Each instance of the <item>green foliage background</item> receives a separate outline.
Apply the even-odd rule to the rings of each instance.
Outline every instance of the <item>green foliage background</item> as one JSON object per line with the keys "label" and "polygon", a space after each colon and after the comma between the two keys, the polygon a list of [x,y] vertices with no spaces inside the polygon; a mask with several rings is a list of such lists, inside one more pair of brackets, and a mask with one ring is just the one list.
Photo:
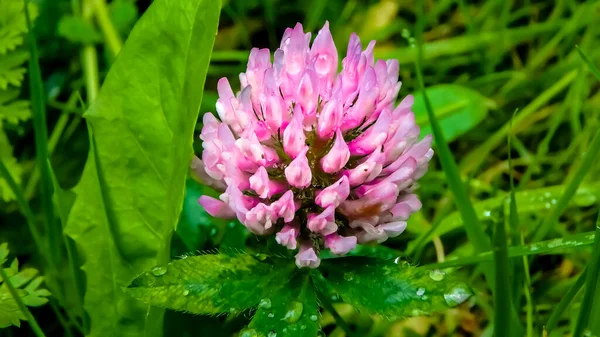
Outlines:
{"label": "green foliage background", "polygon": [[[319,328],[329,336],[491,336],[510,325],[512,336],[543,336],[545,325],[552,336],[578,335],[589,322],[589,334],[600,336],[600,296],[594,292],[600,261],[600,241],[594,235],[600,195],[599,137],[600,85],[593,64],[600,64],[599,1],[550,1],[444,0],[438,1],[346,0],[224,0],[222,6],[209,0],[35,0],[29,5],[42,73],[30,68],[27,80],[28,38],[22,0],[0,0],[0,161],[0,243],[8,243],[11,261],[17,256],[27,272],[19,293],[21,297],[49,298],[51,303],[31,310],[46,336],[194,336],[250,336],[255,333],[272,337],[270,312],[284,317],[302,303],[299,321],[277,320],[279,335],[305,336]],[[250,235],[239,223],[210,218],[196,202],[199,195],[216,193],[187,173],[193,152],[200,154],[201,114],[215,110],[217,80],[226,75],[236,88],[251,47],[276,48],[284,29],[298,22],[314,33],[328,20],[341,56],[352,31],[364,42],[376,38],[375,57],[401,61],[402,96],[415,93],[415,114],[424,134],[434,132],[436,156],[417,190],[425,207],[410,220],[406,233],[380,246],[361,246],[345,261],[325,260],[322,274],[308,274],[289,268],[277,258],[262,259],[270,240]],[[0,327],[24,319],[5,285],[0,285]],[[417,315],[448,304],[447,293],[472,287],[476,295],[465,303],[428,316]],[[230,303],[202,290],[208,284],[222,287],[239,300]],[[35,331],[24,326],[0,329],[0,336],[33,336]],[[450,274],[446,288],[428,288],[438,268]],[[365,256],[380,258],[377,271],[362,268]],[[210,316],[200,316],[148,306],[133,297],[158,305]],[[172,260],[164,277],[149,271]],[[247,279],[247,275],[266,275],[276,269],[279,274],[271,279]],[[9,277],[21,275],[15,262],[5,269]],[[9,304],[13,319],[4,320],[2,300]],[[218,250],[229,254],[192,256],[198,251]],[[332,303],[316,303],[314,288]],[[44,275],[45,285],[38,289],[37,269]],[[426,304],[420,302],[421,287],[430,297]],[[231,272],[241,283],[223,281]],[[211,270],[222,278],[192,272]],[[40,146],[48,150],[48,161],[41,157]],[[420,90],[418,68],[427,91]],[[41,76],[43,86],[35,89],[36,76]],[[266,298],[286,299],[266,305]],[[128,295],[123,290],[135,278]],[[147,288],[159,289],[148,298]],[[434,113],[439,129],[428,115]]]}

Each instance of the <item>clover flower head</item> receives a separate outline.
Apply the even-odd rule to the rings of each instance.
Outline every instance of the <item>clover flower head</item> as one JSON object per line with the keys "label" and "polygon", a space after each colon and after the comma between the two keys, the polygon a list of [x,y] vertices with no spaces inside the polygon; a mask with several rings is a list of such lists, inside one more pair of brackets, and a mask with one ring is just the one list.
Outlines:
{"label": "clover flower head", "polygon": [[413,97],[408,95],[396,106],[396,99],[402,83],[398,81],[399,65],[396,60],[373,60],[374,40],[363,51],[359,37],[352,33],[341,70],[338,74],[338,55],[327,22],[310,45],[312,35],[304,32],[301,24],[286,30],[272,61],[269,49],[251,49],[247,70],[240,75],[241,91],[234,93],[227,79],[223,77],[218,83],[217,117],[209,113],[203,115],[203,127],[200,137],[203,141],[202,161],[196,160],[194,167],[212,187],[223,189],[219,200],[204,195],[198,202],[213,216],[238,219],[252,232],[260,235],[275,234],[276,242],[290,249],[298,249],[296,264],[300,267],[316,267],[320,264],[319,251],[327,248],[334,254],[346,254],[359,243],[375,241],[382,242],[403,232],[410,215],[421,208],[421,203],[413,192],[417,180],[424,174],[433,155],[430,135],[419,140],[420,131],[412,111]]}

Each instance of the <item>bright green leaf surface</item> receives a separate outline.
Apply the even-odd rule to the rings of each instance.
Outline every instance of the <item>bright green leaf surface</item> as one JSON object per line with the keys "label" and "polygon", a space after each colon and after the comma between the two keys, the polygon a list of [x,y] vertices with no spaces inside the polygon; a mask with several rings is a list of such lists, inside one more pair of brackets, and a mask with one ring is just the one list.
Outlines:
{"label": "bright green leaf surface", "polygon": [[265,336],[269,337],[278,336],[315,336],[320,329],[318,321],[319,315],[319,310],[315,293],[312,283],[310,279],[308,269],[295,269],[293,273],[285,283],[280,284],[278,288],[270,290],[271,294],[261,299],[254,317],[245,332],[250,335],[256,333],[260,336]]}
{"label": "bright green leaf surface", "polygon": [[388,317],[403,317],[423,315],[443,311],[456,306],[465,301],[472,295],[472,291],[466,284],[438,270],[428,270],[410,267],[405,264],[369,258],[352,257],[341,259],[323,261],[321,269],[325,277],[344,302],[349,303],[357,309],[372,314],[378,314]]}
{"label": "bright green leaf surface", "polygon": [[88,336],[135,336],[160,334],[161,317],[146,306],[124,294],[122,288],[138,273],[168,259],[168,246],[181,209],[185,183],[192,152],[193,131],[202,95],[204,80],[217,27],[220,5],[219,1],[197,0],[184,1],[156,0],[137,24],[108,75],[96,101],[85,114],[88,125],[93,132],[90,153],[80,182],[74,190],[76,196],[65,231],[76,243],[85,263],[82,268],[86,273],[86,292],[84,306],[90,316],[91,328]]}
{"label": "bright green leaf surface", "polygon": [[[456,85],[439,85],[427,87],[427,94],[432,104],[433,109],[444,134],[445,140],[449,142],[472,129],[483,120],[487,116],[489,103],[487,99],[477,92],[468,88]],[[429,124],[422,92],[418,92],[414,94],[415,98],[413,109],[415,114],[416,122],[421,128],[421,135],[431,134],[431,128]]]}
{"label": "bright green leaf surface", "polygon": [[296,268],[293,263],[282,264],[282,260],[275,263],[269,259],[263,259],[264,255],[256,256],[235,253],[231,255],[225,254],[190,256],[175,261],[165,266],[157,266],[145,272],[133,280],[127,289],[127,293],[136,298],[152,305],[201,314],[237,313],[255,306],[259,304],[261,300],[269,296],[274,287],[280,287],[288,282],[289,277]]}

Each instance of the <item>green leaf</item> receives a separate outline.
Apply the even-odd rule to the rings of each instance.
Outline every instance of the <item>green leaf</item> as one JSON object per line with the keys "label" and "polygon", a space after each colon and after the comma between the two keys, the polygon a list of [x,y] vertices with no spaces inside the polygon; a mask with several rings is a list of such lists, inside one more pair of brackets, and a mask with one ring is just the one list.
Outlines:
{"label": "green leaf", "polygon": [[78,16],[66,15],[60,18],[58,25],[58,35],[74,43],[91,44],[102,42],[102,36],[91,23]]}
{"label": "green leaf", "polygon": [[186,182],[185,194],[183,206],[176,233],[183,243],[188,252],[198,250],[203,248],[204,244],[208,242],[209,238],[213,237],[219,232],[223,232],[229,221],[211,217],[198,202],[199,197],[208,193],[213,195],[208,187],[201,185],[192,178],[188,178]]}
{"label": "green leaf", "polygon": [[[449,85],[445,84],[428,87],[426,91],[444,135],[446,141],[450,142],[454,140],[472,129],[485,119],[488,113],[488,106],[493,106],[493,102],[471,89],[457,85]],[[427,114],[422,91],[414,93],[415,100],[413,107],[417,125],[421,126],[421,135],[423,136],[432,133]]]}
{"label": "green leaf", "polygon": [[269,259],[263,261],[264,255],[253,256],[246,254],[206,254],[197,256],[189,256],[172,262],[165,266],[157,266],[143,273],[132,281],[126,290],[128,294],[141,301],[157,306],[199,314],[239,313],[259,304],[262,299],[271,294],[273,287],[280,287],[287,282],[293,271],[297,269],[293,263],[284,264],[286,260],[278,259],[274,261]]}
{"label": "green leaf", "polygon": [[258,308],[247,330],[243,330],[242,337],[244,332],[251,336],[256,333],[260,336],[316,336],[320,329],[318,321],[319,315],[319,309],[316,296],[309,274],[308,270],[294,268],[294,272],[285,283],[280,284],[279,287],[270,289],[271,294],[264,298],[259,303]]}
{"label": "green leaf", "polygon": [[12,86],[19,87],[23,81],[26,70],[22,65],[28,58],[28,53],[24,51],[18,50],[4,55],[0,54],[0,90],[6,90],[10,85]]}
{"label": "green leaf", "polygon": [[[26,268],[19,270],[19,261],[15,259],[11,264],[9,268],[4,268],[5,272],[14,288],[16,288],[18,294],[25,305],[32,307],[38,307],[48,302],[47,297],[51,295],[48,290],[40,287],[44,277],[38,276],[38,270],[31,268]],[[23,313],[14,298],[9,291],[8,287],[4,283],[2,278],[0,278],[0,328],[4,328],[11,325],[20,326],[20,320],[27,320]],[[0,245],[0,269],[6,260],[9,252],[6,242]]]}
{"label": "green leaf", "polygon": [[24,100],[15,100],[19,95],[19,90],[10,89],[8,90],[0,90],[0,122],[5,121],[12,124],[16,124],[22,121],[28,120],[31,116],[30,105],[28,101]]}
{"label": "green leaf", "polygon": [[351,257],[338,259],[322,261],[321,271],[333,289],[341,298],[345,302],[366,313],[377,314],[392,318],[425,315],[446,310],[451,307],[455,307],[465,301],[473,294],[470,288],[463,282],[438,270],[429,270],[411,267],[405,264],[364,257]]}
{"label": "green leaf", "polygon": [[[0,13],[2,14],[0,17],[0,56],[15,49],[23,43],[23,36],[27,29],[25,15],[23,14],[24,4],[23,0],[0,0]],[[28,9],[33,20],[37,15],[37,7],[29,2]]]}
{"label": "green leaf", "polygon": [[113,24],[122,37],[126,37],[135,23],[138,18],[138,9],[133,0],[114,0],[109,5],[111,20]]}
{"label": "green leaf", "polygon": [[86,290],[84,306],[90,318],[91,327],[87,336],[124,336],[157,335],[161,333],[162,313],[147,307],[124,294],[122,289],[135,275],[160,263],[167,263],[169,256],[168,247],[181,210],[187,173],[192,154],[193,129],[197,118],[207,69],[218,23],[220,1],[198,0],[181,1],[171,0],[155,0],[137,23],[107,76],[97,99],[84,116],[91,131],[91,147],[81,180],[74,190],[76,196],[64,231],[76,242],[79,253],[85,262],[82,268],[86,274]]}

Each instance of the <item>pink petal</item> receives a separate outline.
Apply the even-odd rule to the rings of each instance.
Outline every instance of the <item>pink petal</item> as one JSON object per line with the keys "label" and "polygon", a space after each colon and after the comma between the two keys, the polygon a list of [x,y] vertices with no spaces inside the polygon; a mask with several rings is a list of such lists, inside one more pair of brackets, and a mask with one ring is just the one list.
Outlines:
{"label": "pink petal", "polygon": [[313,268],[317,268],[320,264],[320,260],[316,253],[312,245],[306,244],[302,244],[299,252],[296,256],[296,265],[300,268],[306,267]]}
{"label": "pink petal", "polygon": [[281,231],[276,234],[276,242],[283,246],[287,247],[289,249],[296,249],[297,243],[297,238],[300,232],[298,224],[288,224],[283,227]]}
{"label": "pink petal", "polygon": [[295,187],[301,188],[305,188],[311,185],[312,173],[306,156],[307,148],[305,148],[290,164],[284,171],[287,180],[289,184]]}
{"label": "pink petal", "polygon": [[350,188],[347,176],[342,176],[337,182],[329,186],[321,191],[316,195],[315,202],[318,205],[325,208],[331,205],[338,207],[342,202],[348,198],[350,192]]}
{"label": "pink petal", "polygon": [[339,255],[343,255],[347,253],[351,250],[355,248],[357,243],[357,237],[353,236],[344,237],[337,234],[329,234],[325,239],[325,246],[330,249],[333,254]]}
{"label": "pink petal", "polygon": [[338,129],[336,133],[334,144],[330,150],[321,160],[321,166],[324,172],[332,174],[337,172],[343,168],[349,160],[350,156],[350,152],[346,143],[340,130]]}
{"label": "pink petal", "polygon": [[204,196],[204,195],[199,198],[198,202],[206,211],[208,213],[212,216],[220,218],[230,219],[235,218],[235,214],[231,208],[225,203],[220,200],[213,198],[209,196]]}

